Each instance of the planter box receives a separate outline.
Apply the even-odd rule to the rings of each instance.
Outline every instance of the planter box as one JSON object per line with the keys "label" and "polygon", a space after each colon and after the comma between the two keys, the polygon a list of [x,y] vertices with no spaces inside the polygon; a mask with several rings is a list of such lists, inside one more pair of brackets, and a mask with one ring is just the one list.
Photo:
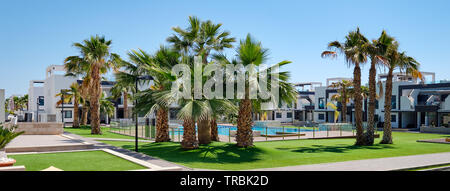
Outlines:
{"label": "planter box", "polygon": [[446,134],[450,134],[450,128],[440,127],[429,127],[424,126],[420,127],[420,132],[423,133],[433,133]]}

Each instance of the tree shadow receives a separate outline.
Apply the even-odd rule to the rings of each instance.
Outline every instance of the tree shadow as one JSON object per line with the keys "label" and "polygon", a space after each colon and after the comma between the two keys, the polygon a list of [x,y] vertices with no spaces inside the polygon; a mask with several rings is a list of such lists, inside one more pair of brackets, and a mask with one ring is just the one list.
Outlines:
{"label": "tree shadow", "polygon": [[396,149],[393,146],[384,144],[375,144],[372,146],[360,146],[344,144],[339,144],[331,146],[321,145],[313,145],[306,147],[295,147],[287,148],[277,148],[275,149],[281,150],[285,150],[293,152],[306,153],[320,153],[327,152],[340,153],[344,153],[352,150],[365,149],[373,150],[388,149]]}
{"label": "tree shadow", "polygon": [[[205,163],[212,163],[227,164],[247,162],[252,162],[260,160],[258,156],[264,152],[264,151],[256,147],[246,148],[240,148],[233,144],[212,143],[208,145],[200,145],[199,149],[190,150],[186,150],[182,149],[179,143],[150,143],[146,144],[141,144],[139,147],[139,152],[143,153],[150,156],[155,157],[169,161],[173,162],[190,163],[202,162]],[[135,146],[131,145],[123,145],[122,148],[133,150]]]}

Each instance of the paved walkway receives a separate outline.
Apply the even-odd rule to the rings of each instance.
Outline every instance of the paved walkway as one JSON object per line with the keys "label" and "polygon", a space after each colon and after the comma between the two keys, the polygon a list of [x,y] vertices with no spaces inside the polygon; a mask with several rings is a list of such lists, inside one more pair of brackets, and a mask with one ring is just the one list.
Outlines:
{"label": "paved walkway", "polygon": [[258,169],[254,169],[260,171],[383,171],[398,170],[418,167],[434,165],[450,163],[450,151],[445,153],[427,154],[421,155],[417,155],[397,157],[383,158],[376,159],[358,160],[342,162],[330,163],[308,165],[304,165],[283,167],[272,168]]}
{"label": "paved walkway", "polygon": [[120,148],[103,143],[90,138],[83,137],[78,135],[66,132],[64,132],[64,135],[69,136],[76,139],[82,140],[86,142],[93,143],[94,145],[94,149],[109,149],[120,153],[126,155],[142,160],[161,167],[172,167],[176,166],[181,167],[184,171],[189,170],[193,170],[189,168],[184,166],[173,163],[157,158],[153,157],[140,153],[136,152],[126,149]]}

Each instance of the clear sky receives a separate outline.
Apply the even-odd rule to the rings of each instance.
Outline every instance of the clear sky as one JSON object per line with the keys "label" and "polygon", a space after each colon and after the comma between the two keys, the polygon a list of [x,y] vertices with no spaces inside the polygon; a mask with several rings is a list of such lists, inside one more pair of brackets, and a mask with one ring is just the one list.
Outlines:
{"label": "clear sky", "polygon": [[[368,1],[333,0],[311,1],[294,0],[290,1],[241,0],[213,1],[209,0],[169,1],[131,0],[127,1],[117,0],[38,0],[0,0],[0,89],[6,89],[7,95],[27,93],[30,80],[40,80],[45,78],[45,69],[48,65],[62,64],[65,57],[78,54],[77,50],[71,45],[75,42],[79,42],[95,34],[104,35],[113,41],[112,51],[123,56],[130,50],[140,48],[153,53],[172,33],[171,28],[175,26],[186,27],[188,16],[194,15],[204,20],[208,19],[223,24],[223,28],[231,32],[232,36],[241,39],[249,32],[266,47],[270,49],[270,63],[289,59],[293,64],[285,69],[292,71],[292,82],[318,81],[325,82],[326,77],[352,77],[352,69],[346,67],[342,57],[335,60],[323,59],[319,55],[325,49],[328,42],[336,40],[342,41],[347,33],[359,26],[363,34],[370,39],[376,39],[384,28],[400,42],[400,48],[422,64],[421,70],[435,72],[437,79],[450,79],[450,58],[449,54],[450,34],[450,1],[414,1],[410,0]],[[368,64],[363,68],[362,83],[368,82]],[[234,55],[234,50],[230,50],[225,53],[230,56]]]}

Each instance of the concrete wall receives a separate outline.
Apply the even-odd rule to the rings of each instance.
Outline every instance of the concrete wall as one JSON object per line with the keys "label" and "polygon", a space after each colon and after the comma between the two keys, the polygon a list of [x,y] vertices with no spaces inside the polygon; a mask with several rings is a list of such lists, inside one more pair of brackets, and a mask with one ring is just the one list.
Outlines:
{"label": "concrete wall", "polygon": [[4,89],[0,89],[0,123],[4,123],[5,121],[5,109],[4,104],[5,106],[5,91]]}

